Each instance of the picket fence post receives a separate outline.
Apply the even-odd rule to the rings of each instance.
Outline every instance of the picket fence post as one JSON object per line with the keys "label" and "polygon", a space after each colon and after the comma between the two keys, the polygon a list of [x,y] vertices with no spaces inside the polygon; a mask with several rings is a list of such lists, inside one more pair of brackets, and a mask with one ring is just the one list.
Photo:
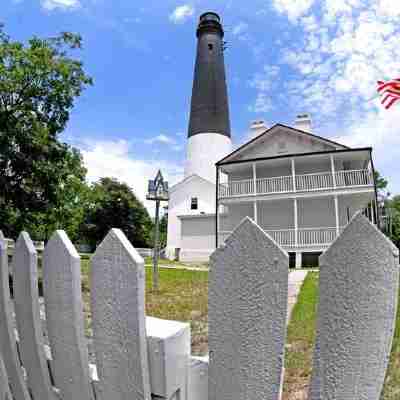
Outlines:
{"label": "picket fence post", "polygon": [[128,399],[139,400],[151,400],[145,325],[145,276],[143,259],[139,255],[122,232],[117,229],[112,229],[97,249],[91,260],[91,302],[94,346],[95,350],[97,367],[100,381],[97,396],[98,400],[124,400]]}
{"label": "picket fence post", "polygon": [[383,385],[391,348],[395,325],[399,280],[399,250],[378,229],[359,212],[351,221],[340,236],[320,258],[320,298],[318,310],[317,336],[314,354],[314,364],[309,399],[314,400],[338,400],[342,399],[363,400],[379,400]]}
{"label": "picket fence post", "polygon": [[10,305],[11,304],[9,282],[8,253],[7,243],[2,232],[0,230],[0,319],[1,323],[0,330],[0,352],[3,356],[4,363],[8,377],[8,381],[15,398],[19,400],[31,400],[24,381],[23,372],[20,366],[20,362],[17,349],[12,312]]}
{"label": "picket fence post", "polygon": [[209,281],[209,347],[210,355],[209,378],[209,400],[279,400],[283,367],[287,309],[288,277],[288,254],[256,224],[247,217],[236,229],[221,248],[217,249],[211,257]]}

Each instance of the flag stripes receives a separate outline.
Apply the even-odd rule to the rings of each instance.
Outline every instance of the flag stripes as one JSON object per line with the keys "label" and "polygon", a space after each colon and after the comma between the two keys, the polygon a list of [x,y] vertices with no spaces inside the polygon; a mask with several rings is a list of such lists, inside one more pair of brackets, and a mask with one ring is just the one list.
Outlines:
{"label": "flag stripes", "polygon": [[386,82],[384,81],[377,81],[378,88],[377,89],[378,93],[382,96],[381,103],[387,110],[398,101],[400,100],[400,78],[396,78],[398,79],[393,79]]}

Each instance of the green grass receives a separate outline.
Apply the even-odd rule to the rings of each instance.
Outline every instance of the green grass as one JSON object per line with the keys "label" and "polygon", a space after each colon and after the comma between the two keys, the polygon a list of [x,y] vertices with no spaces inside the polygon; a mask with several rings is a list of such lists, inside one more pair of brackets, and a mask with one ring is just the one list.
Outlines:
{"label": "green grass", "polygon": [[312,351],[315,339],[315,329],[316,313],[318,297],[318,273],[314,272],[309,272],[303,283],[297,302],[293,309],[291,320],[288,327],[287,336],[287,346],[285,362],[285,376],[283,400],[285,400],[302,396],[307,390],[309,378],[312,368]]}
{"label": "green grass", "polygon": [[[316,311],[318,300],[318,273],[310,272],[304,282],[298,298],[298,301],[293,310],[291,322],[288,327],[287,347],[285,365],[286,369],[284,387],[284,393],[283,400],[301,399],[306,398],[310,378],[312,369],[312,355],[316,332]],[[400,399],[400,306],[397,314],[395,335],[392,347],[391,356],[381,400],[396,400]]]}
{"label": "green grass", "polygon": [[[205,262],[201,262],[185,263],[178,261],[171,260],[165,259],[159,259],[159,265],[160,267],[165,266],[172,266],[176,268],[196,268],[203,269],[208,268],[209,264]],[[148,266],[153,265],[153,259],[150,257],[146,257],[145,260],[145,265]]]}
{"label": "green grass", "polygon": [[192,350],[193,354],[205,354],[208,348],[207,344],[208,340],[208,322],[207,318],[208,312],[208,271],[194,271],[174,269],[161,269],[159,277],[160,287],[159,292],[152,292],[151,287],[152,274],[150,267],[146,267],[146,309],[147,315],[170,320],[175,320],[185,322],[190,322],[192,339]]}
{"label": "green grass", "polygon": [[400,399],[400,294],[399,292],[398,307],[396,325],[395,333],[393,342],[392,347],[390,361],[385,381],[384,390],[381,397],[381,400],[396,400]]}
{"label": "green grass", "polygon": [[[207,323],[208,307],[208,271],[192,271],[181,269],[160,269],[159,274],[160,287],[158,292],[152,292],[152,272],[151,267],[146,266],[146,311],[147,315],[169,320],[173,320],[185,322],[189,322],[191,326],[192,346],[192,350],[193,354],[206,354],[208,347],[207,348],[208,329]],[[86,331],[90,336],[90,284],[89,279],[90,265],[88,260],[82,260],[81,264],[82,274],[82,284],[86,325]]]}

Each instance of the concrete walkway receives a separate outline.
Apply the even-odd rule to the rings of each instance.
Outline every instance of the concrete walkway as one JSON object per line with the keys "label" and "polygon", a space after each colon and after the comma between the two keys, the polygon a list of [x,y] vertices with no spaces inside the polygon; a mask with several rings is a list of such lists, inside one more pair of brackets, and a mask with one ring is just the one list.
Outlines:
{"label": "concrete walkway", "polygon": [[287,323],[289,323],[291,315],[293,308],[297,301],[297,297],[300,291],[301,286],[304,280],[307,275],[308,271],[304,270],[295,270],[289,272],[288,289],[288,314]]}

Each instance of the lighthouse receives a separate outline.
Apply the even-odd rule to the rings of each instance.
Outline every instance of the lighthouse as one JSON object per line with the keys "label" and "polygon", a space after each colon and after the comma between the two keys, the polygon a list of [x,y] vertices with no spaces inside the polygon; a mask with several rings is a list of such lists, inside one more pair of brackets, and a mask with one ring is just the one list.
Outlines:
{"label": "lighthouse", "polygon": [[231,152],[232,148],[227,88],[224,61],[224,31],[219,16],[213,12],[208,12],[201,15],[197,29],[197,50],[192,93],[185,168],[184,172],[185,178],[195,174],[215,184],[215,163]]}
{"label": "lighthouse", "polygon": [[208,12],[201,15],[196,31],[197,41],[197,48],[191,102],[190,116],[187,139],[187,148],[184,172],[184,179],[173,186],[169,191],[168,218],[168,232],[166,253],[168,258],[184,261],[207,261],[210,255],[215,250],[215,212],[216,170],[215,163],[230,153],[232,148],[228,100],[224,60],[224,32],[219,15],[213,12]]}

